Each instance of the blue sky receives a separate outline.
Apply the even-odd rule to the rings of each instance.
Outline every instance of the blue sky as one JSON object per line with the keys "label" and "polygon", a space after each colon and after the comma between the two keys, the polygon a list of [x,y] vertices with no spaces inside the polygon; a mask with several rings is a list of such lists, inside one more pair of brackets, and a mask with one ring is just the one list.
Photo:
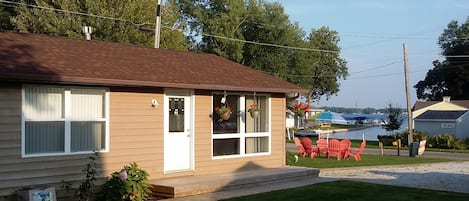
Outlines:
{"label": "blue sky", "polygon": [[414,85],[419,81],[424,79],[426,73],[432,66],[432,60],[442,60],[441,51],[437,43],[438,38],[451,20],[456,20],[461,24],[469,15],[469,0],[463,0],[313,0],[268,0],[272,2],[278,2],[283,5],[292,22],[297,22],[308,33],[312,30],[325,26],[337,31],[341,39],[339,45],[342,49],[341,57],[348,61],[350,76],[345,80],[340,81],[340,91],[337,96],[333,96],[328,100],[320,100],[319,106],[357,107],[362,108],[369,107],[384,108],[390,103],[402,107],[406,107],[403,57],[403,42],[407,45],[410,76],[411,96],[412,104],[417,100]]}

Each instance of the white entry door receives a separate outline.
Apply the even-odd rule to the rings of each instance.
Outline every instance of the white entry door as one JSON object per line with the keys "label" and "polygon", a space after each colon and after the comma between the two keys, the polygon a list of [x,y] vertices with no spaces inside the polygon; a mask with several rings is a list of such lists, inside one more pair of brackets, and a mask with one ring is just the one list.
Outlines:
{"label": "white entry door", "polygon": [[171,91],[173,90],[165,92],[165,112],[164,119],[165,123],[164,146],[164,172],[192,170],[192,160],[193,156],[192,151],[192,121],[193,123],[192,114],[192,100],[190,92],[186,91]]}

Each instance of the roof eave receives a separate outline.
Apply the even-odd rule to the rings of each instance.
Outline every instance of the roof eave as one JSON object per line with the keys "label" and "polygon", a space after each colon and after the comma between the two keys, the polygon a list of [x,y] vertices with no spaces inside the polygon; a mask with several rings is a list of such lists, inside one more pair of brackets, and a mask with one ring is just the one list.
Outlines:
{"label": "roof eave", "polygon": [[291,87],[281,87],[277,88],[267,87],[252,87],[229,85],[205,84],[174,83],[168,82],[143,81],[137,80],[106,79],[100,78],[77,77],[55,76],[51,76],[47,77],[31,75],[19,75],[15,76],[9,75],[0,75],[0,79],[5,81],[22,82],[30,82],[48,84],[66,84],[89,85],[112,86],[141,87],[150,87],[173,88],[196,89],[206,90],[235,91],[257,92],[274,93],[296,93],[305,94],[309,92],[308,90],[299,87],[295,88]]}
{"label": "roof eave", "polygon": [[455,122],[458,120],[456,119],[416,119],[413,121],[424,121],[439,122]]}

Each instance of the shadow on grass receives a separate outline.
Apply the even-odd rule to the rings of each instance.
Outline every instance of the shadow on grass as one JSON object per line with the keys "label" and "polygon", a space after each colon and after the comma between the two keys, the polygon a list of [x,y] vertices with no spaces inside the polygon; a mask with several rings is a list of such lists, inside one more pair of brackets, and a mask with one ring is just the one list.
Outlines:
{"label": "shadow on grass", "polygon": [[416,200],[435,201],[465,201],[469,198],[469,194],[444,192],[411,188],[401,187],[386,185],[380,185],[360,182],[340,180],[342,181],[327,182],[315,184],[303,187],[282,190],[234,198],[226,199],[228,201],[246,201],[250,200],[263,201],[274,201],[278,200],[301,201],[319,200],[324,201],[352,201],[356,200],[367,201],[393,201],[397,200],[402,201],[412,201]]}

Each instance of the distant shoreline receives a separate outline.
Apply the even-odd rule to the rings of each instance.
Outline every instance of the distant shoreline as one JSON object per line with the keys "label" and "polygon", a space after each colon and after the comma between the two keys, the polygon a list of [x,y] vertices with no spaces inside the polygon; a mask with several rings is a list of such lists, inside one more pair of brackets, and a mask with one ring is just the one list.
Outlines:
{"label": "distant shoreline", "polygon": [[365,126],[357,128],[341,129],[322,130],[313,130],[318,134],[329,134],[340,133],[352,131],[361,130],[367,129],[371,127],[378,126],[376,125],[371,125],[369,126]]}

